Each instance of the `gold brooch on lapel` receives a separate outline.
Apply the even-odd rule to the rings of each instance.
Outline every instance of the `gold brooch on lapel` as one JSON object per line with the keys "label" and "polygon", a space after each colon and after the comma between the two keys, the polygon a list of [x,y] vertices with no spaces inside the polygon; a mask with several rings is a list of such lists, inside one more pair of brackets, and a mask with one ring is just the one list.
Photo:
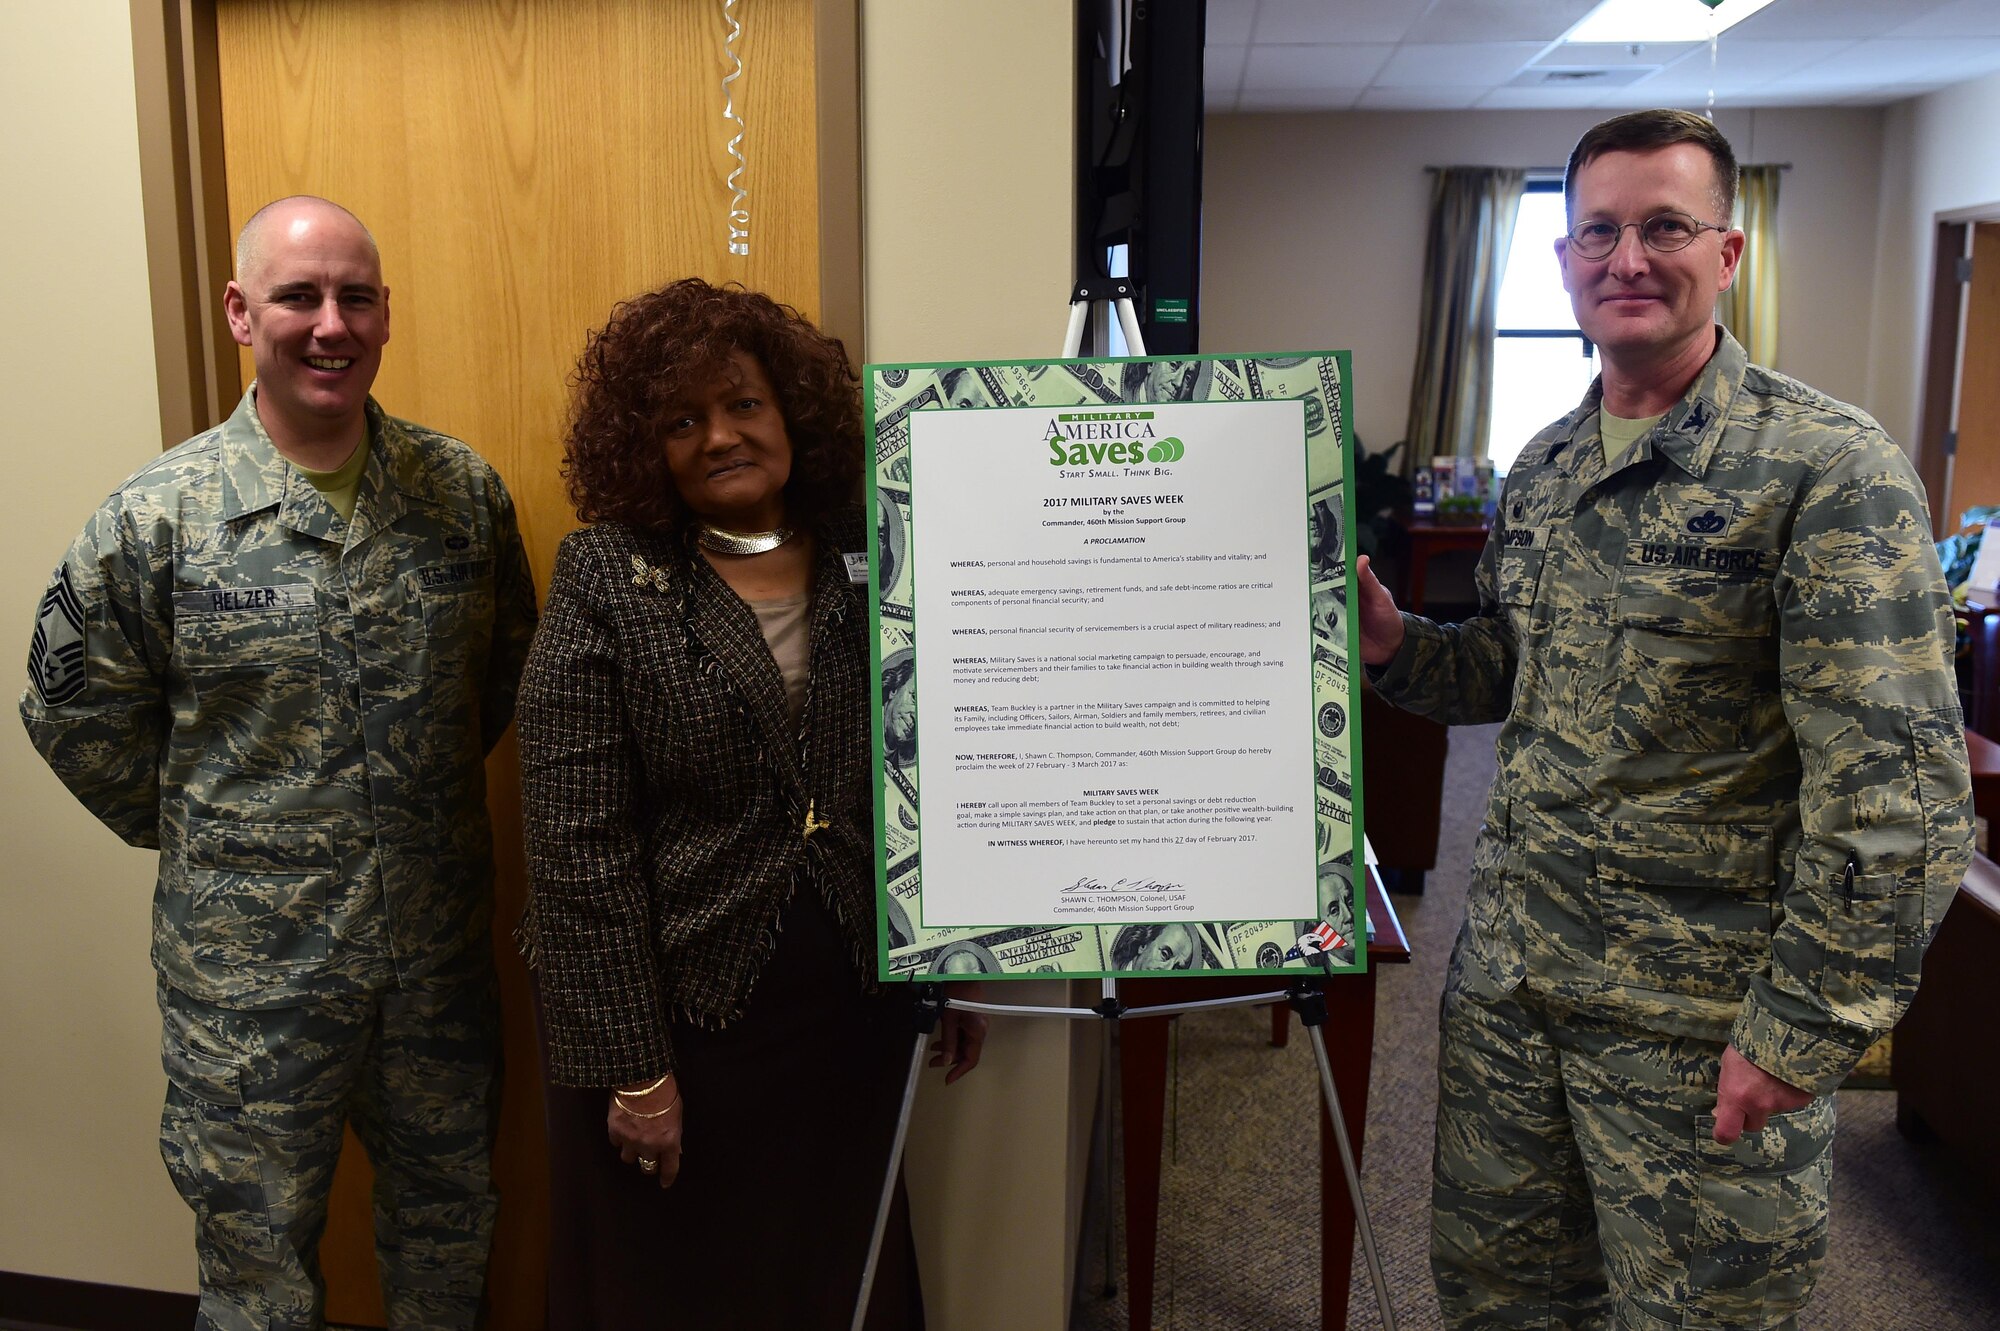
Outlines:
{"label": "gold brooch on lapel", "polygon": [[633,585],[640,587],[649,587],[663,593],[668,591],[670,580],[667,570],[649,565],[641,556],[634,554],[631,558],[633,573]]}

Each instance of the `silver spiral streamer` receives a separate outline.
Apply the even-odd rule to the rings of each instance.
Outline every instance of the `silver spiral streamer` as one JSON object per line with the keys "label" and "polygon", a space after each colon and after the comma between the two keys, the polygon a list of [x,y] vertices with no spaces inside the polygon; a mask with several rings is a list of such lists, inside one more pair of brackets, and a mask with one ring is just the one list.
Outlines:
{"label": "silver spiral streamer", "polygon": [[725,121],[735,121],[736,132],[727,145],[727,152],[737,163],[725,182],[732,192],[729,215],[729,253],[738,256],[749,255],[749,214],[745,206],[747,192],[742,183],[747,164],[742,148],[745,128],[742,118],[735,108],[730,85],[742,75],[743,62],[734,48],[742,33],[742,25],[732,11],[739,0],[723,0],[723,15],[731,30],[725,39],[724,55],[734,63],[735,68],[722,79]]}

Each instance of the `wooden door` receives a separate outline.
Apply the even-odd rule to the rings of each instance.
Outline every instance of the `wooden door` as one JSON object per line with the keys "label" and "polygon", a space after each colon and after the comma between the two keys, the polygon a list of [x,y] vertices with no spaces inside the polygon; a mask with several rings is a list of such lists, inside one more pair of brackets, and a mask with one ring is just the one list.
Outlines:
{"label": "wooden door", "polygon": [[1957,445],[1951,470],[1947,505],[1934,517],[1942,534],[1956,530],[1959,515],[1971,506],[2000,504],[2000,222],[1980,222],[1973,228],[1972,260],[1958,378]]}
{"label": "wooden door", "polygon": [[[722,116],[725,25],[719,0],[215,0],[215,36],[230,235],[265,201],[298,192],[325,195],[352,209],[377,236],[392,297],[392,337],[374,393],[389,411],[463,438],[498,467],[516,501],[537,585],[545,588],[559,539],[576,525],[558,473],[568,374],[589,332],[618,300],[686,274],[745,283],[819,317],[821,283],[813,0],[740,2],[742,77],[731,86],[747,129],[749,256],[728,253],[727,123]],[[509,938],[524,892],[516,750],[510,736],[488,763],[498,868],[495,944],[503,983],[506,1070],[497,1176],[503,1202],[490,1280],[494,1328],[542,1327],[547,1212],[539,1070],[524,972]],[[344,1154],[323,1255],[331,1321],[380,1327],[383,1313],[374,1267],[366,1160],[357,1148]]]}

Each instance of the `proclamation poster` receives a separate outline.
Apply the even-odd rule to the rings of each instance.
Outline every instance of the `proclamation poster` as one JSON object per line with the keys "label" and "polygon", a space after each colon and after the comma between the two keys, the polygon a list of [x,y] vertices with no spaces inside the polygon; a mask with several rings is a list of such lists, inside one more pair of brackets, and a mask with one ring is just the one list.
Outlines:
{"label": "proclamation poster", "polygon": [[1355,720],[1359,712],[1348,570],[1353,559],[1346,353],[867,367],[871,525],[880,972],[885,979],[1278,972],[1315,966],[1318,948],[1340,969],[1364,966]]}

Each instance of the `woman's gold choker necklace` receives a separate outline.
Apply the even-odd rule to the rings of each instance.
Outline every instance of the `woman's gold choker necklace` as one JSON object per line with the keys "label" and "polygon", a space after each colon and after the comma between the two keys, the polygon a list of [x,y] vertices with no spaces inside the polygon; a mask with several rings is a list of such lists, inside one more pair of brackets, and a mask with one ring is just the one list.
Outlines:
{"label": "woman's gold choker necklace", "polygon": [[791,539],[795,532],[788,527],[782,526],[770,531],[745,533],[720,528],[705,522],[698,526],[697,541],[706,550],[733,555],[751,555],[764,553],[777,548]]}

